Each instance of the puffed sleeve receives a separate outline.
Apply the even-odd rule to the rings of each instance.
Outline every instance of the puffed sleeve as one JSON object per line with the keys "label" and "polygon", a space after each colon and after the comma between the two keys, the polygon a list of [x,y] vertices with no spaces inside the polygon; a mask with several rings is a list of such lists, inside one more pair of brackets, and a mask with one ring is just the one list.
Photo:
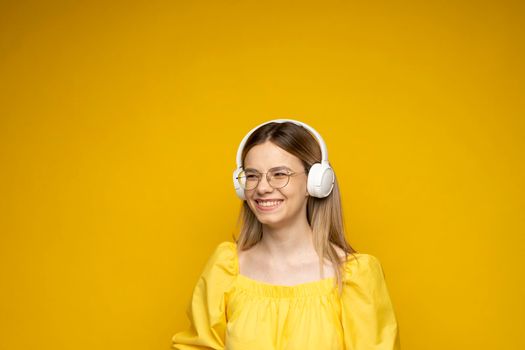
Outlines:
{"label": "puffed sleeve", "polygon": [[399,330],[393,305],[387,287],[383,270],[380,261],[375,257],[369,254],[357,253],[355,258],[346,262],[344,266],[343,283],[343,290],[341,298],[342,312],[342,323],[344,334],[345,350],[400,350]]}
{"label": "puffed sleeve", "polygon": [[232,284],[235,274],[234,260],[235,248],[234,243],[225,241],[219,244],[215,249],[206,263],[204,268],[193,290],[191,299],[186,309],[186,314],[190,323],[189,327],[185,330],[174,334],[172,338],[172,349],[177,350],[191,350],[224,349],[226,325],[226,295]]}

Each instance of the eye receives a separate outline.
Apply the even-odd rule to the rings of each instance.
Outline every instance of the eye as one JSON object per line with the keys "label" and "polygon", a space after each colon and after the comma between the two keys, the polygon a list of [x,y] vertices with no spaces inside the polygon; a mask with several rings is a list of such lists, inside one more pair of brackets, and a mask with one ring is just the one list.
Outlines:
{"label": "eye", "polygon": [[281,177],[289,175],[287,173],[283,172],[277,172],[272,175],[274,176]]}

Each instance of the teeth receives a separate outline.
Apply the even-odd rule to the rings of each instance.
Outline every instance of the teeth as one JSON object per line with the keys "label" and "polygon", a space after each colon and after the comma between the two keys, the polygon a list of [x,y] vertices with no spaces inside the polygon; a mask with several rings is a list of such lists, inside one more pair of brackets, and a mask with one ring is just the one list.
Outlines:
{"label": "teeth", "polygon": [[259,201],[258,204],[263,207],[269,207],[278,205],[281,201]]}

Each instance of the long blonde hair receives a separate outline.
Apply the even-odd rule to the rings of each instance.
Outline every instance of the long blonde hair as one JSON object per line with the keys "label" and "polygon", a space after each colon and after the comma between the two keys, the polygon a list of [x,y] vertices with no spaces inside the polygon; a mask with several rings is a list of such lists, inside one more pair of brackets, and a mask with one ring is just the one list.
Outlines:
{"label": "long blonde hair", "polygon": [[[335,282],[341,294],[342,288],[342,267],[344,262],[348,260],[348,255],[357,253],[346,240],[342,208],[337,176],[335,176],[334,186],[331,193],[325,198],[308,197],[307,204],[307,220],[313,232],[314,247],[319,257],[321,276],[324,276],[323,263],[325,257],[331,262],[335,272]],[[273,122],[264,125],[253,132],[247,140],[242,153],[242,164],[244,168],[244,159],[251,148],[269,141],[291,154],[299,158],[308,172],[313,164],[321,161],[322,157],[320,147],[315,138],[305,128],[290,122]],[[232,236],[239,250],[246,250],[258,243],[262,238],[262,226],[244,199],[237,222],[237,228],[240,224],[239,237]],[[332,244],[336,245],[344,251],[345,255],[344,260],[341,260]]]}

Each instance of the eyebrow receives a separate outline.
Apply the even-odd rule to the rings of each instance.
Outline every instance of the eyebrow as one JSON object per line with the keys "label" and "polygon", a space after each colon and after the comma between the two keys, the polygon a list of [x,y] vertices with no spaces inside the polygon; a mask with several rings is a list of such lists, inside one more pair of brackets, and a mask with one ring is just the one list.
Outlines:
{"label": "eyebrow", "polygon": [[[280,166],[274,167],[268,170],[271,171],[276,170],[280,170],[284,169],[292,171],[291,170],[291,169],[286,166],[282,165]],[[247,171],[258,171],[257,169],[253,168],[247,168],[243,170]]]}

